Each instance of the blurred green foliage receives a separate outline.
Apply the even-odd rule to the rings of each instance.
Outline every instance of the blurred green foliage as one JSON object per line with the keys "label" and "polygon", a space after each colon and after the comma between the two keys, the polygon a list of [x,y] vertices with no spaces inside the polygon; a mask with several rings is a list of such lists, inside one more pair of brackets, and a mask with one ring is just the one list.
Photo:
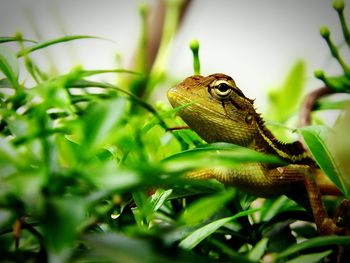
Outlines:
{"label": "blurred green foliage", "polygon": [[[263,200],[213,181],[189,181],[182,176],[188,170],[216,165],[231,167],[243,162],[265,162],[280,163],[277,159],[234,145],[220,143],[207,145],[191,130],[167,130],[184,123],[174,114],[181,109],[169,109],[161,104],[154,106],[146,100],[154,89],[165,77],[164,63],[171,37],[175,32],[181,1],[167,1],[167,20],[164,26],[165,35],[153,69],[146,67],[145,57],[146,33],[142,31],[136,72],[123,69],[87,70],[79,65],[67,73],[54,75],[40,69],[30,54],[63,42],[96,37],[88,36],[67,36],[39,43],[24,38],[19,34],[0,38],[0,69],[3,76],[0,81],[0,257],[3,262],[190,262],[197,260],[203,262],[258,262],[266,257],[279,262],[289,259],[299,262],[306,259],[317,261],[330,253],[329,246],[333,244],[349,244],[349,237],[317,237],[316,231],[309,224],[290,226],[295,220],[312,221],[310,213],[285,197]],[[294,112],[301,93],[303,65],[299,63],[294,68],[283,89],[274,93],[275,111],[285,114],[275,118],[282,123]],[[327,150],[323,137],[315,136],[317,131],[310,129],[301,131],[320,166],[335,158]],[[118,85],[90,80],[96,74],[124,74]],[[343,191],[349,184],[340,178],[341,171],[331,177]],[[198,52],[195,59],[195,72],[200,73]],[[289,95],[297,84],[298,90],[290,102]],[[144,5],[141,9],[142,16],[147,16],[147,9]],[[15,52],[12,42],[20,44]],[[297,245],[301,238],[309,241]],[[281,111],[287,105],[289,110]],[[321,148],[324,154],[318,155]]]}

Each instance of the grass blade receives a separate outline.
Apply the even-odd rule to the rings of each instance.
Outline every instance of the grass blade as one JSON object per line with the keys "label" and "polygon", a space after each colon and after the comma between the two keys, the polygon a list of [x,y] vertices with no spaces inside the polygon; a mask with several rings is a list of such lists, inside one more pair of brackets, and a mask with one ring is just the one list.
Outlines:
{"label": "grass blade", "polygon": [[202,198],[187,207],[185,211],[181,215],[179,221],[182,223],[189,225],[199,223],[207,219],[214,214],[219,210],[229,201],[233,198],[235,192],[231,188],[230,190],[211,196],[204,198]]}
{"label": "grass blade", "polygon": [[13,42],[19,42],[17,41],[26,42],[36,43],[38,42],[30,39],[26,39],[16,36],[14,37],[0,37],[0,43]]}
{"label": "grass blade", "polygon": [[25,55],[35,51],[41,49],[57,44],[70,41],[82,39],[102,39],[106,40],[106,39],[94,36],[84,35],[70,35],[66,36],[58,38],[43,42],[37,44],[30,47],[26,48],[22,50],[17,53],[17,57],[21,57]]}
{"label": "grass blade", "polygon": [[18,87],[18,83],[19,69],[17,60],[15,55],[13,52],[9,47],[5,46],[0,46],[0,69],[10,82],[13,86],[14,87]]}
{"label": "grass blade", "polygon": [[302,255],[295,258],[286,262],[287,263],[305,263],[303,262],[314,263],[321,262],[321,260],[332,253],[331,249],[326,251],[317,253],[314,253],[306,255]]}
{"label": "grass blade", "polygon": [[304,250],[307,249],[332,245],[350,245],[350,237],[348,236],[319,236],[321,237],[316,237],[308,240],[304,242],[293,245],[277,255],[277,259],[282,259]]}
{"label": "grass blade", "polygon": [[210,144],[206,144],[194,149],[184,151],[170,156],[164,159],[162,163],[167,170],[180,171],[197,168],[203,168],[217,166],[221,166],[229,168],[235,168],[242,163],[253,162],[265,162],[283,164],[281,160],[276,157],[263,154],[247,148],[232,144],[226,143],[214,143]]}
{"label": "grass blade", "polygon": [[193,249],[196,246],[202,241],[221,227],[225,224],[240,217],[246,216],[262,209],[251,209],[249,210],[240,212],[233,216],[220,219],[212,222],[196,230],[195,231],[180,242],[179,246],[184,249],[189,250]]}
{"label": "grass blade", "polygon": [[330,152],[326,143],[326,139],[331,131],[324,126],[316,125],[314,126],[310,126],[299,129],[299,131],[303,137],[304,140],[317,163],[335,185],[347,196],[349,196],[349,190],[347,190],[346,185],[341,181],[341,177],[340,170],[334,158]]}

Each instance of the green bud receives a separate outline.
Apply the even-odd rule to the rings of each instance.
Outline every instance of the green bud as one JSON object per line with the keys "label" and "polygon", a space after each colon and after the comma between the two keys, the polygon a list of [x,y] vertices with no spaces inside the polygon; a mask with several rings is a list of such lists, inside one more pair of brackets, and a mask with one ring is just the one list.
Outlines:
{"label": "green bud", "polygon": [[322,80],[323,79],[325,78],[325,75],[323,71],[321,70],[316,70],[314,73],[315,77]]}
{"label": "green bud", "polygon": [[145,3],[141,3],[139,6],[139,11],[142,17],[145,17],[148,13],[149,8],[147,4]]}
{"label": "green bud", "polygon": [[195,75],[199,75],[200,73],[200,68],[199,51],[199,44],[198,40],[194,39],[190,42],[190,49],[192,50],[193,56],[193,61],[194,73]]}
{"label": "green bud", "polygon": [[339,11],[343,11],[344,9],[345,4],[343,0],[334,0],[333,3],[333,8],[339,12]]}
{"label": "green bud", "polygon": [[191,50],[194,52],[198,52],[199,48],[199,43],[197,39],[193,39],[192,41],[191,39],[190,46]]}
{"label": "green bud", "polygon": [[323,38],[329,38],[330,34],[330,32],[328,28],[324,26],[322,28],[321,26],[320,33]]}
{"label": "green bud", "polygon": [[22,40],[23,36],[21,32],[16,32],[15,37],[16,39],[21,40]]}

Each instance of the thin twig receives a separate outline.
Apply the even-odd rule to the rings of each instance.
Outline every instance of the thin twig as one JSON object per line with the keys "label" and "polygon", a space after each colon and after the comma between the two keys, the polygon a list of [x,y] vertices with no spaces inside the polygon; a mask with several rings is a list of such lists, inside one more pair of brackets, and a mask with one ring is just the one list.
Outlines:
{"label": "thin twig", "polygon": [[173,131],[177,130],[190,129],[189,126],[178,126],[174,127],[171,127],[167,128],[167,131]]}
{"label": "thin twig", "polygon": [[22,222],[22,218],[17,218],[13,226],[13,235],[15,247],[16,251],[19,247],[20,243],[20,238]]}
{"label": "thin twig", "polygon": [[328,87],[326,86],[317,89],[308,94],[305,99],[303,104],[302,105],[299,116],[299,127],[302,127],[307,126],[311,124],[311,113],[317,101],[317,100],[326,95],[328,95],[334,93],[334,91]]}

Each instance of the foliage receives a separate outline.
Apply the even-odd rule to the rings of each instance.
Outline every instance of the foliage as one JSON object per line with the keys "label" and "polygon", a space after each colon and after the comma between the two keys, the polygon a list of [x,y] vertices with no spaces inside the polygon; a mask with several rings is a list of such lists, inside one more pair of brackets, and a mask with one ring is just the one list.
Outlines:
{"label": "foliage", "polygon": [[[144,46],[140,44],[138,57],[142,65],[136,65],[137,72],[122,69],[88,70],[78,66],[63,74],[53,75],[43,71],[31,57],[32,52],[37,52],[63,42],[96,37],[86,36],[68,36],[39,43],[24,38],[20,35],[0,38],[0,69],[4,77],[0,81],[0,254],[4,261],[97,262],[166,262],[220,261],[259,262],[263,257],[279,261],[290,260],[295,263],[307,259],[317,261],[330,253],[329,244],[349,244],[349,237],[319,237],[311,224],[291,225],[295,220],[312,221],[309,213],[286,197],[264,200],[243,193],[214,181],[190,181],[183,177],[184,172],[197,168],[216,165],[231,167],[243,162],[260,162],[278,163],[282,161],[239,146],[220,143],[207,145],[191,130],[177,130],[170,132],[168,128],[183,124],[181,120],[174,116],[179,109],[169,109],[160,103],[156,108],[145,99],[165,77],[163,64],[166,59],[166,51],[176,24],[179,6],[173,1],[167,1],[169,22],[165,23],[166,38],[154,68],[148,70],[142,57],[145,53]],[[314,134],[312,130],[301,130],[316,159],[326,163],[325,157],[318,158],[320,149],[327,150],[319,137],[306,136]],[[98,74],[124,74],[118,85],[88,79]],[[347,187],[337,172],[332,179],[342,187]],[[200,70],[197,45],[195,65],[196,71]],[[7,44],[12,42],[20,44],[17,51]],[[142,7],[142,15],[147,15],[146,8]],[[309,241],[297,244],[302,238]]]}
{"label": "foliage", "polygon": [[[302,94],[303,96],[303,91],[305,80],[305,63],[302,61],[297,61],[293,66],[288,75],[284,83],[278,88],[269,92],[269,108],[267,114],[272,120],[282,123],[289,119],[297,110],[299,107]],[[283,109],[282,111],[279,109]]]}
{"label": "foliage", "polygon": [[[328,28],[324,26],[320,29],[320,33],[326,42],[329,48],[331,55],[336,59],[343,71],[343,74],[339,76],[326,76],[322,70],[318,70],[315,72],[315,76],[324,82],[326,86],[327,86],[337,92],[343,92],[350,93],[350,66],[346,63],[341,55],[339,48],[332,41],[330,32]],[[344,11],[345,4],[343,0],[334,0],[333,5],[334,9],[337,11],[339,18],[344,38],[345,44],[350,48],[350,33],[347,24],[345,16]]]}

